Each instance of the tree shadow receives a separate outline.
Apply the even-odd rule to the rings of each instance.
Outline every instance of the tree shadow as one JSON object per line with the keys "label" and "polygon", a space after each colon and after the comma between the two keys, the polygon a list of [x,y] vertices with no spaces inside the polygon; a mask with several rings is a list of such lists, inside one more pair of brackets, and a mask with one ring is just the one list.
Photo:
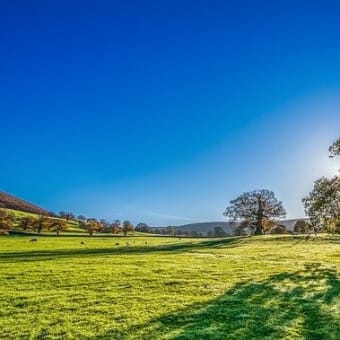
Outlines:
{"label": "tree shadow", "polygon": [[[183,242],[162,244],[153,246],[138,246],[132,245],[126,246],[124,240],[120,241],[121,246],[116,247],[114,241],[112,242],[112,247],[98,248],[87,248],[85,245],[81,248],[49,250],[31,250],[19,252],[8,252],[0,253],[0,262],[26,262],[46,260],[53,260],[57,258],[84,256],[122,255],[121,254],[127,255],[155,253],[155,252],[172,253],[190,252],[201,251],[205,249],[208,251],[215,248],[228,248],[240,245],[244,240],[238,237],[214,240],[207,240],[199,242]],[[128,238],[125,242],[129,242]],[[75,244],[79,245],[79,241]],[[34,248],[36,245],[32,245]]]}
{"label": "tree shadow", "polygon": [[247,281],[236,285],[222,296],[206,303],[195,304],[171,314],[162,316],[142,325],[132,327],[122,333],[115,329],[110,332],[94,338],[108,338],[112,337],[123,338],[154,339],[267,339],[293,338],[314,339],[339,339],[340,321],[339,313],[335,312],[340,294],[340,282],[335,269],[323,267],[319,264],[305,265],[305,270],[277,274],[259,282]]}

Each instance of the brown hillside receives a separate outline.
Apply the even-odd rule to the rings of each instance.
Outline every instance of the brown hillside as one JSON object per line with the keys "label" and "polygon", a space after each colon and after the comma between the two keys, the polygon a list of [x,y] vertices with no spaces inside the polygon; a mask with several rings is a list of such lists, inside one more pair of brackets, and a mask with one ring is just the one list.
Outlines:
{"label": "brown hillside", "polygon": [[41,208],[23,200],[17,198],[6,193],[0,191],[0,208],[4,208],[17,210],[27,212],[39,214],[47,214],[47,211]]}

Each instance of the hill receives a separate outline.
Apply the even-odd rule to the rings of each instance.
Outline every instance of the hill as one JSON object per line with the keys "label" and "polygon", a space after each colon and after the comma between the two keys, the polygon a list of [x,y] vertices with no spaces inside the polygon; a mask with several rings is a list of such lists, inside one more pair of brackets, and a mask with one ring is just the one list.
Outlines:
{"label": "hill", "polygon": [[231,227],[229,222],[202,222],[198,223],[195,223],[187,224],[179,226],[174,226],[175,230],[188,231],[194,231],[198,233],[203,233],[201,234],[206,235],[209,231],[213,231],[215,227],[222,227],[224,231],[231,235],[233,234],[233,231]]}
{"label": "hill", "polygon": [[0,191],[0,208],[4,208],[9,209],[21,211],[37,214],[48,214],[47,210],[44,209],[31,203]]}
{"label": "hill", "polygon": [[[215,227],[222,227],[224,231],[231,235],[233,234],[233,230],[230,222],[199,222],[201,223],[197,223],[187,224],[179,226],[174,226],[175,230],[188,231],[194,231],[198,233],[203,233],[201,234],[206,235],[209,231],[213,231]],[[286,220],[283,220],[279,222],[280,224],[285,226],[289,231],[293,231],[294,227],[295,224],[298,219],[290,219]]]}

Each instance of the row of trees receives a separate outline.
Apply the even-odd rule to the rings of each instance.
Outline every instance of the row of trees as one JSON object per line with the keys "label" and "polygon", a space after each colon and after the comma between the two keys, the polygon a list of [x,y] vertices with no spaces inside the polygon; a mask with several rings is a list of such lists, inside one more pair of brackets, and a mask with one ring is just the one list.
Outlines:
{"label": "row of trees", "polygon": [[125,235],[126,237],[129,232],[133,232],[135,229],[132,223],[128,220],[127,220],[122,223],[121,224],[119,220],[115,220],[115,221],[111,223],[103,219],[99,220],[92,218],[85,221],[84,220],[79,222],[79,226],[87,230],[90,236],[92,236],[97,232],[99,232],[117,234],[123,233],[124,237]]}
{"label": "row of trees", "polygon": [[0,210],[0,226],[1,234],[6,234],[12,228],[16,225],[24,231],[32,231],[40,233],[41,231],[46,230],[53,231],[59,234],[59,233],[68,229],[68,225],[66,221],[62,219],[58,219],[47,216],[37,216],[39,217],[27,216],[18,218],[12,213],[8,211],[4,210]]}
{"label": "row of trees", "polygon": [[124,237],[130,232],[144,230],[148,225],[141,223],[134,228],[133,224],[127,220],[121,223],[118,219],[111,223],[103,219],[87,218],[84,216],[75,217],[72,213],[55,214],[52,218],[51,214],[38,216],[30,215],[19,217],[10,211],[4,209],[0,209],[0,235],[6,235],[14,226],[26,232],[35,232],[40,233],[43,231],[48,231],[55,232],[58,236],[60,232],[67,231],[70,227],[70,221],[72,220],[78,223],[79,227],[87,231],[91,237],[97,232],[117,234],[123,233]]}

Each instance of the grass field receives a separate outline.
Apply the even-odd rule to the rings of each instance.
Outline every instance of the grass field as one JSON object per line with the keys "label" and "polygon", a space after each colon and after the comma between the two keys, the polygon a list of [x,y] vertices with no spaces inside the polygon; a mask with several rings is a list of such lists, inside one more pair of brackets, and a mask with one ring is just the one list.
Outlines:
{"label": "grass field", "polygon": [[[28,237],[0,237],[0,339],[7,339],[221,339],[340,339],[340,236],[318,236],[314,241],[292,236],[263,236],[250,238],[208,239],[183,239],[155,237],[102,238],[98,237],[39,237],[37,243],[31,244]],[[125,244],[126,240],[132,245],[128,248]],[[86,241],[86,245],[81,244],[82,239]]]}

